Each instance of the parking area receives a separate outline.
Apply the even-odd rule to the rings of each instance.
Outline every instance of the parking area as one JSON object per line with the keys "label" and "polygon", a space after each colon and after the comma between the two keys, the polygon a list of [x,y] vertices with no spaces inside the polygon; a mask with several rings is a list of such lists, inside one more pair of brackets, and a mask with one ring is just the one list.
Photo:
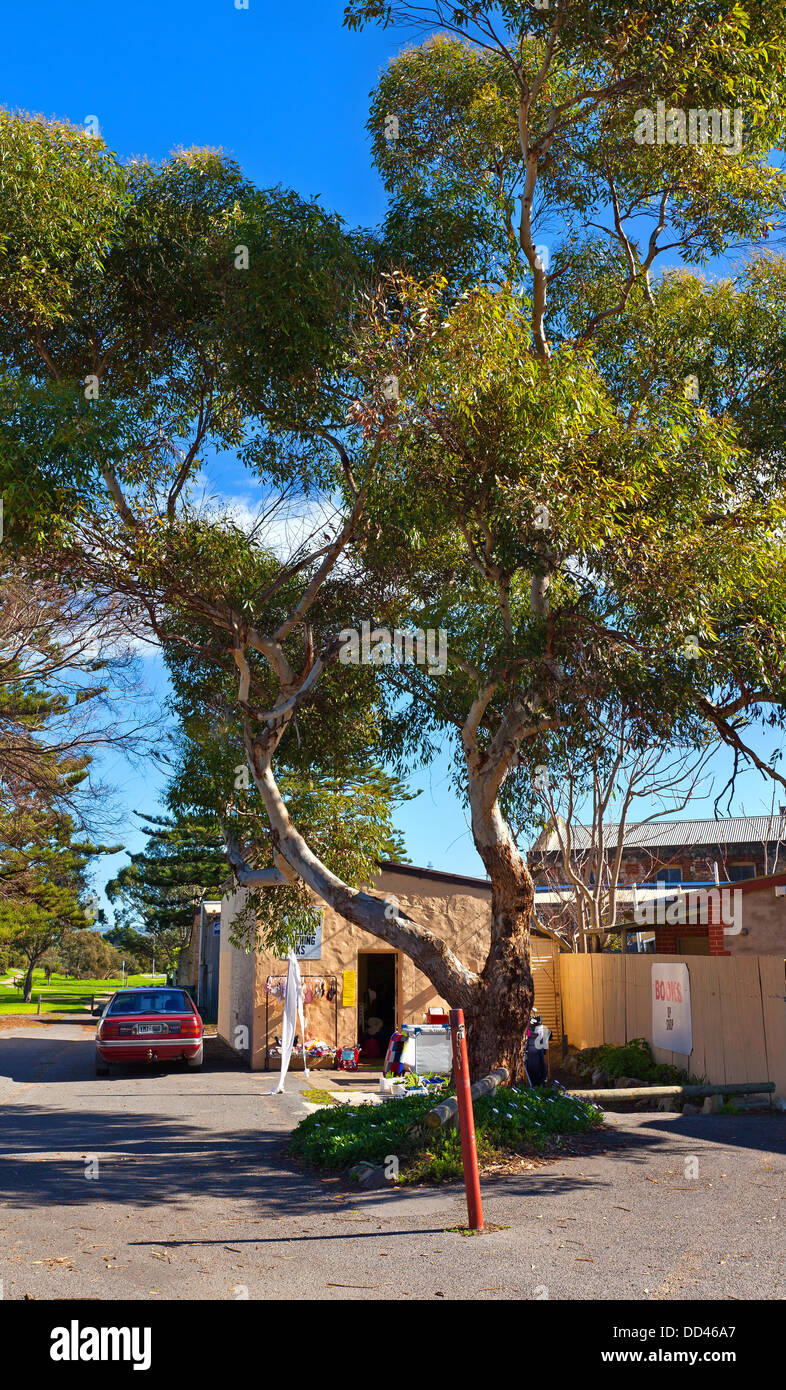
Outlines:
{"label": "parking area", "polygon": [[782,1226],[786,1168],[786,1116],[640,1114],[609,1117],[609,1128],[593,1151],[483,1183],[486,1220],[504,1229],[474,1240],[457,1233],[466,1216],[461,1186],[364,1194],[292,1169],[283,1150],[288,1133],[306,1111],[303,1075],[289,1077],[287,1095],[273,1096],[274,1076],[246,1071],[217,1042],[208,1043],[203,1071],[120,1069],[107,1080],[93,1077],[93,1028],[76,1023],[6,1029],[0,1035],[0,1216],[4,1298],[272,1299],[314,1297],[322,1299],[492,1298],[503,1299],[781,1299],[786,1297],[786,1264]]}

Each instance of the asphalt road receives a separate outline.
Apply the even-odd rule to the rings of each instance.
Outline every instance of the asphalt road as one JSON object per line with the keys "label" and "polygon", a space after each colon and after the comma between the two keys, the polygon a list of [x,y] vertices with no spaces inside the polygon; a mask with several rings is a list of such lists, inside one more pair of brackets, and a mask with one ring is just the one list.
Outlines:
{"label": "asphalt road", "polygon": [[274,1299],[317,1297],[322,1300],[415,1299],[783,1299],[786,1295],[786,1257],[781,1226],[786,1195],[786,1116],[614,1116],[603,1150],[484,1183],[485,1221],[509,1228],[472,1240],[448,1229],[466,1223],[462,1187],[366,1194],[292,1171],[282,1151],[286,1135],[306,1110],[294,1076],[288,1095],[271,1096],[272,1077],[240,1069],[214,1047],[203,1072],[122,1070],[107,1080],[94,1078],[92,1031],[74,1023],[0,1032],[0,1277],[5,1298]]}

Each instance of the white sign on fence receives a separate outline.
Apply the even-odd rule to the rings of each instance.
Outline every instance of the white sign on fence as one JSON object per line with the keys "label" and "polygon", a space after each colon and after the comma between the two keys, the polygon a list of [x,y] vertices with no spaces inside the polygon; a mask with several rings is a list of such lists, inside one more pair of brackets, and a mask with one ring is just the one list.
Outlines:
{"label": "white sign on fence", "polygon": [[682,963],[653,963],[651,968],[653,1046],[688,1055],[693,1051],[689,969],[687,965]]}

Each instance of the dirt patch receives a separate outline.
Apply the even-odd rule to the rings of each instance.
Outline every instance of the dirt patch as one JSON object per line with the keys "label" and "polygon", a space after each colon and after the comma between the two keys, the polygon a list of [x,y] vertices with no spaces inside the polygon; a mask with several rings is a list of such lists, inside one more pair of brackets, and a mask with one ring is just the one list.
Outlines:
{"label": "dirt patch", "polygon": [[591,1156],[608,1152],[611,1148],[620,1147],[624,1144],[624,1138],[609,1128],[602,1127],[587,1133],[563,1136],[550,1142],[546,1150],[530,1153],[512,1150],[496,1155],[494,1161],[480,1164],[479,1171],[482,1178],[517,1175],[549,1166],[560,1159]]}
{"label": "dirt patch", "polygon": [[45,1027],[49,1024],[56,1023],[67,1023],[82,1032],[95,1033],[95,1023],[81,1023],[74,1020],[73,1015],[66,1015],[60,1016],[51,1014],[41,1017],[33,1014],[25,1015],[0,1015],[0,1031],[24,1028],[36,1025]]}

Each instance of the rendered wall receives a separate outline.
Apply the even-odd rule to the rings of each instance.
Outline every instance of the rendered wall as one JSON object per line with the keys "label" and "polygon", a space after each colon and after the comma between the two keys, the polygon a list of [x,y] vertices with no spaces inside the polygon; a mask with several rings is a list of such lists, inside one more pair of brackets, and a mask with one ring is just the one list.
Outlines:
{"label": "rendered wall", "polygon": [[[468,968],[480,970],[486,958],[490,933],[490,887],[386,868],[380,875],[372,891],[396,900],[401,909],[445,939]],[[253,957],[230,946],[229,929],[246,896],[242,891],[222,902],[221,953],[218,1034],[238,1051],[236,1028],[248,1027],[251,1065],[255,1070],[264,1068],[267,1040],[280,1036],[283,1010],[280,1000],[267,996],[267,977],[286,974],[286,963],[269,953],[259,952]],[[344,972],[357,972],[360,952],[387,952],[397,957],[397,1024],[425,1022],[427,1008],[446,1004],[411,960],[325,907],[323,911],[321,959],[300,962],[303,976],[335,976],[338,984],[338,1046],[349,1046],[357,1040],[358,1024],[357,995],[353,1005],[343,1005]],[[535,1002],[552,1034],[552,1062],[558,1057],[562,1030],[558,948],[551,940],[532,936],[532,949]],[[335,1002],[319,998],[306,1009],[306,1036],[323,1037],[332,1045],[336,1039]]]}
{"label": "rendered wall", "polygon": [[727,948],[733,955],[774,954],[786,958],[786,896],[775,897],[775,886],[765,889],[743,892],[742,921],[743,929],[747,928],[747,934],[727,935]]}
{"label": "rendered wall", "polygon": [[[373,891],[381,896],[395,897],[403,910],[447,940],[460,959],[473,969],[481,969],[488,949],[489,933],[490,888],[483,884],[472,885],[391,870],[382,871]],[[321,959],[301,962],[302,976],[336,975],[339,990],[337,1043],[346,1047],[356,1042],[358,1029],[357,1001],[348,1007],[343,1004],[344,971],[358,971],[358,952],[389,952],[397,957],[398,985],[397,1024],[424,1022],[427,1007],[444,1004],[426,977],[403,955],[325,907],[323,915]],[[268,953],[258,953],[254,960],[228,946],[229,923],[244,899],[242,894],[226,900],[222,908],[222,943],[219,1034],[234,1047],[232,1029],[250,1017],[251,1068],[263,1069],[267,1044],[280,1034],[283,1010],[280,1001],[267,995],[266,984],[269,976],[286,974],[286,963]],[[558,1049],[561,1036],[557,948],[550,940],[532,937],[536,1003],[553,1034],[553,1056]],[[320,998],[306,1010],[306,1036],[324,1038],[332,1045],[336,1040],[335,1003]]]}
{"label": "rendered wall", "polygon": [[254,956],[233,946],[229,939],[232,924],[245,899],[245,890],[222,898],[219,973],[218,1035],[244,1056],[249,1055],[253,1030],[255,964]]}

